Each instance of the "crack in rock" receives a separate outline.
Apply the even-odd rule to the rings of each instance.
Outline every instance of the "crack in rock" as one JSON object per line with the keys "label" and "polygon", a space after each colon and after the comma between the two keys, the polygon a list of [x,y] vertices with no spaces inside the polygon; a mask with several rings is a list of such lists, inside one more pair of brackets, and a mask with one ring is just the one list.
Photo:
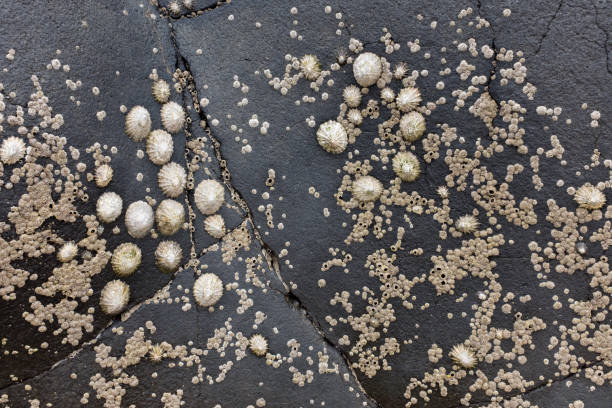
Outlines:
{"label": "crack in rock", "polygon": [[538,43],[538,45],[532,56],[536,56],[540,52],[542,45],[544,41],[547,37],[550,31],[552,24],[557,17],[559,12],[564,4],[564,0],[560,0],[560,1],[551,19],[547,22],[544,34],[543,35]]}

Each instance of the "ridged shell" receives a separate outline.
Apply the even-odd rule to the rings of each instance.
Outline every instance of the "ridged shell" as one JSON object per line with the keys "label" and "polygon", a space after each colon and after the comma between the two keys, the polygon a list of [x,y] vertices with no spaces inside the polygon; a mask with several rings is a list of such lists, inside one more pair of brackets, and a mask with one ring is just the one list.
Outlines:
{"label": "ridged shell", "polygon": [[98,198],[96,206],[97,216],[100,221],[104,223],[110,223],[116,220],[120,215],[122,211],[122,200],[120,196],[116,193],[112,192],[106,192]]}
{"label": "ridged shell", "polygon": [[203,214],[208,215],[213,214],[218,211],[224,202],[225,190],[223,186],[218,181],[209,179],[200,182],[196,188],[194,194],[194,200],[197,207]]}
{"label": "ridged shell", "polygon": [[410,142],[414,142],[420,139],[426,129],[425,119],[421,113],[414,111],[402,116],[400,120],[400,130],[403,136],[406,140]]}
{"label": "ridged shell", "polygon": [[352,185],[352,191],[354,198],[361,202],[368,202],[377,200],[380,196],[382,192],[383,188],[382,183],[377,179],[371,176],[362,176],[354,181]]}
{"label": "ridged shell", "polygon": [[358,107],[361,102],[362,96],[360,88],[354,85],[350,85],[345,87],[343,91],[343,98],[347,106],[353,108]]}
{"label": "ridged shell", "polygon": [[109,315],[116,315],[122,312],[129,302],[130,292],[129,286],[125,283],[119,280],[114,280],[107,283],[101,292],[100,299],[100,305],[103,312]]}
{"label": "ridged shell", "polygon": [[146,147],[146,151],[149,158],[155,165],[162,165],[167,163],[171,159],[173,152],[173,138],[169,133],[160,129],[158,129],[151,132],[147,140]]}
{"label": "ridged shell", "polygon": [[165,80],[160,79],[153,82],[152,87],[152,93],[154,98],[157,102],[162,104],[167,102],[171,94],[171,90],[170,86]]}
{"label": "ridged shell", "polygon": [[220,278],[213,273],[207,273],[200,276],[195,282],[193,288],[193,294],[196,301],[201,307],[210,307],[217,303],[221,298],[223,294],[223,284]]}
{"label": "ridged shell", "polygon": [[392,161],[392,166],[395,173],[399,178],[403,181],[411,182],[417,179],[420,174],[420,164],[418,159],[413,153],[409,152],[399,152],[394,157]]}
{"label": "ridged shell", "polygon": [[268,348],[268,341],[263,335],[259,334],[254,334],[249,340],[249,348],[253,354],[259,357],[265,356],[267,352]]}
{"label": "ridged shell", "polygon": [[338,121],[330,120],[319,126],[316,134],[319,145],[326,151],[333,154],[341,154],[346,148],[348,143],[348,139],[346,131],[342,125]]}
{"label": "ridged shell", "polygon": [[458,218],[455,223],[455,228],[459,231],[463,233],[471,233],[476,231],[479,225],[479,222],[475,216],[467,214],[469,215],[464,215]]}
{"label": "ridged shell", "polygon": [[97,167],[95,173],[95,182],[98,187],[103,188],[107,186],[111,181],[113,177],[114,172],[111,166],[107,164],[102,165]]}
{"label": "ridged shell", "polygon": [[141,238],[147,235],[153,227],[154,219],[153,210],[147,202],[141,200],[131,203],[126,210],[125,218],[125,222],[129,235],[135,238]]}
{"label": "ridged shell", "polygon": [[185,188],[187,179],[185,169],[179,163],[171,162],[165,165],[158,171],[158,184],[162,192],[168,197],[175,198],[182,194]]}
{"label": "ridged shell", "polygon": [[478,361],[472,350],[462,344],[453,346],[449,354],[455,363],[466,369],[472,368],[476,365]]}
{"label": "ridged shell", "polygon": [[418,106],[422,99],[420,92],[417,88],[413,87],[410,87],[401,89],[397,96],[396,101],[397,108],[403,112],[407,112],[413,110]]}
{"label": "ridged shell", "polygon": [[69,262],[78,254],[78,248],[76,244],[72,241],[66,243],[58,250],[57,257],[59,261],[64,263]]}
{"label": "ridged shell", "polygon": [[575,191],[574,199],[580,207],[585,208],[591,210],[600,209],[605,205],[606,201],[606,196],[599,189],[592,185],[587,183],[582,186]]}
{"label": "ridged shell", "polygon": [[170,199],[164,199],[158,206],[155,213],[155,216],[159,232],[164,235],[172,235],[179,231],[185,221],[185,213],[184,206],[177,201]]}
{"label": "ridged shell", "polygon": [[377,55],[370,52],[366,52],[359,55],[353,62],[353,72],[356,82],[363,87],[369,87],[376,84],[382,72],[382,64],[380,59]]}
{"label": "ridged shell", "polygon": [[223,237],[226,233],[225,223],[223,217],[217,213],[216,215],[212,215],[206,218],[204,222],[204,227],[207,233],[214,238],[218,239]]}
{"label": "ridged shell", "polygon": [[26,151],[26,147],[24,142],[20,137],[11,136],[5,139],[4,139],[0,148],[0,159],[4,164],[9,165],[14,164],[23,158],[24,158]]}
{"label": "ridged shell", "polygon": [[316,80],[319,76],[321,72],[320,64],[318,58],[314,55],[308,54],[304,55],[300,61],[300,69],[304,76],[307,80],[312,81]]}
{"label": "ridged shell", "polygon": [[137,142],[144,140],[148,136],[151,129],[151,120],[150,115],[147,109],[138,105],[131,108],[126,117],[125,124],[125,132],[131,139]]}
{"label": "ridged shell", "polygon": [[175,102],[171,101],[163,105],[161,109],[161,120],[163,125],[169,133],[176,133],[182,130],[185,120],[185,114],[184,110],[182,106]]}
{"label": "ridged shell", "polygon": [[115,249],[111,258],[111,265],[116,275],[120,277],[126,277],[132,275],[140,265],[142,258],[142,253],[140,249],[136,244],[127,242],[121,244]]}
{"label": "ridged shell", "polygon": [[156,264],[161,271],[165,273],[172,273],[178,269],[182,260],[182,248],[177,242],[171,241],[161,241],[159,244],[155,252],[155,258]]}

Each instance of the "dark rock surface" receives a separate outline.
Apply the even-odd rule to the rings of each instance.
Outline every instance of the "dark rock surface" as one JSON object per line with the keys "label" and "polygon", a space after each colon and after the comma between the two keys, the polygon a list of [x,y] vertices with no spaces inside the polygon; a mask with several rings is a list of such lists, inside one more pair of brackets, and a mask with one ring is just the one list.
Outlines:
{"label": "dark rock surface", "polygon": [[[99,291],[115,276],[109,264],[91,279],[91,296],[78,300],[78,313],[94,307],[92,326],[73,344],[65,341],[69,327],[52,319],[44,333],[22,317],[32,309],[32,296],[45,305],[62,299],[38,294],[36,287],[53,275],[57,262],[55,253],[20,260],[13,266],[37,272],[38,278],[15,290],[16,300],[0,300],[3,332],[0,336],[0,406],[97,406],[308,407],[411,406],[540,407],[605,407],[611,390],[610,272],[592,270],[591,264],[607,264],[608,248],[592,237],[612,214],[574,222],[576,205],[567,187],[600,182],[611,189],[610,167],[592,164],[596,148],[602,161],[612,158],[609,119],[612,109],[609,89],[612,9],[605,0],[521,2],[481,1],[320,1],[234,0],[230,2],[163,0],[157,1],[44,3],[8,4],[0,10],[3,53],[15,48],[15,59],[0,62],[6,116],[11,115],[35,92],[30,76],[36,74],[54,112],[63,114],[64,125],[56,132],[81,152],[79,159],[68,158],[69,167],[83,161],[90,173],[95,165],[86,150],[96,142],[118,148],[111,161],[115,178],[105,190],[85,180],[89,199],[79,204],[79,214],[95,214],[96,199],[103,191],[119,192],[125,205],[149,197],[158,204],[164,197],[157,185],[157,166],[137,154],[146,144],[132,142],[124,132],[125,117],[119,106],[143,105],[150,111],[154,129],[162,127],[158,104],[151,95],[151,70],[173,86],[171,99],[183,105],[189,118],[183,131],[174,136],[174,160],[187,168],[190,187],[178,200],[185,203],[190,225],[172,237],[183,248],[183,267],[173,275],[158,272],[153,255],[161,236],[133,240],[126,232],[123,215],[99,233],[110,252],[123,241],[135,241],[143,251],[143,263],[135,274],[125,279],[132,291],[127,313],[114,319],[99,311]],[[345,242],[363,209],[343,210],[336,195],[350,162],[357,160],[388,188],[395,174],[380,152],[401,144],[380,145],[378,125],[389,111],[380,105],[381,119],[365,118],[355,142],[341,156],[323,152],[315,137],[318,125],[339,115],[343,88],[355,82],[351,63],[338,66],[316,91],[303,77],[284,96],[268,82],[283,75],[292,57],[315,54],[326,71],[342,52],[354,57],[348,46],[352,37],[393,64],[405,62],[429,108],[426,135],[456,128],[456,138],[440,145],[438,158],[424,163],[425,145],[419,140],[412,149],[421,159],[421,175],[414,183],[401,183],[402,191],[413,192],[442,208],[437,190],[449,173],[447,150],[494,146],[487,125],[467,110],[486,90],[498,107],[516,102],[526,109],[518,122],[527,151],[499,140],[504,149],[479,161],[499,183],[507,182],[519,208],[522,198],[534,198],[537,224],[523,228],[497,209],[490,213],[469,194],[480,187],[468,170],[466,191],[449,188],[451,219],[476,211],[483,234],[440,237],[442,223],[430,214],[391,204],[371,207],[384,233],[376,238],[371,226],[363,241]],[[195,207],[193,188],[204,179],[216,179],[225,186],[225,201],[218,213],[224,218],[228,235],[216,240],[203,229],[205,216]],[[480,246],[449,294],[432,283],[435,259],[479,241]],[[191,291],[198,274],[215,272],[225,284],[224,297],[210,311],[196,305]],[[86,236],[84,223],[67,223],[51,218],[43,226],[69,241]],[[476,368],[463,370],[448,355],[453,346],[469,342],[479,358]],[[367,260],[384,248],[405,280],[383,280],[381,264]],[[26,190],[17,185],[0,190],[0,222],[8,223],[8,210]],[[261,334],[268,340],[268,355],[258,358],[248,348],[251,335]],[[586,255],[561,258],[576,239],[586,243]],[[152,346],[163,343],[166,348],[160,362],[151,362]],[[572,213],[556,220],[549,198]],[[489,317],[482,318],[497,285],[502,288]],[[513,59],[485,57],[484,45],[500,55],[513,49]],[[383,27],[400,49],[386,54]],[[473,65],[467,82],[455,70],[464,61]],[[491,122],[500,129],[509,129],[509,119],[500,114]],[[406,229],[399,251],[395,251],[398,225]],[[359,108],[381,92],[372,85]],[[16,134],[18,127],[5,124],[1,138]],[[463,107],[457,104],[459,91],[472,92]],[[19,235],[9,228],[1,234],[3,243]],[[55,57],[71,68],[46,68]],[[558,264],[586,262],[569,273]],[[476,56],[458,48],[474,40]],[[596,127],[590,126],[594,109],[601,114]],[[3,180],[8,181],[12,167],[4,165]],[[83,81],[74,91],[66,81]],[[526,80],[514,80],[524,66]],[[517,163],[525,169],[508,176]],[[478,76],[487,79],[481,84],[469,81]],[[529,83],[538,88],[531,100]],[[503,243],[490,238],[503,232]],[[548,250],[533,250],[530,241]],[[491,347],[476,347],[479,338]],[[544,105],[550,114],[536,113]]]}

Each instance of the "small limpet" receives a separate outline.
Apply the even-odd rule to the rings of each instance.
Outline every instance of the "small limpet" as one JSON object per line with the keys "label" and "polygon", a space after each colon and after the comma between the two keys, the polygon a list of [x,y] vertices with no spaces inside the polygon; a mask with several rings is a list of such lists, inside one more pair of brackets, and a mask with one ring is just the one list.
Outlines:
{"label": "small limpet", "polygon": [[348,139],[346,131],[340,123],[334,120],[330,120],[320,125],[316,133],[318,142],[321,147],[328,152],[334,154],[341,154],[346,148],[348,143]]}
{"label": "small limpet", "polygon": [[353,72],[356,82],[363,87],[369,87],[377,82],[382,72],[382,64],[380,59],[377,55],[370,52],[361,53],[353,62]]}
{"label": "small limpet", "polygon": [[413,87],[410,87],[401,89],[396,98],[396,104],[397,108],[403,112],[407,112],[413,110],[418,106],[422,99],[420,92],[417,88]]}
{"label": "small limpet", "polygon": [[200,276],[195,282],[193,288],[193,294],[196,301],[200,306],[207,307],[213,306],[215,304],[220,300],[223,294],[223,284],[220,278],[213,273],[207,273]]}
{"label": "small limpet", "polygon": [[249,348],[253,354],[259,357],[265,356],[267,352],[268,348],[268,341],[263,335],[259,334],[254,334],[249,340]]}
{"label": "small limpet", "polygon": [[125,124],[125,132],[131,139],[137,142],[144,140],[149,134],[151,127],[151,119],[148,110],[142,106],[137,105],[131,108],[126,117]]}
{"label": "small limpet", "polygon": [[173,101],[164,104],[161,109],[161,120],[163,125],[169,133],[176,133],[182,130],[185,120],[185,113],[183,107],[177,103]]}
{"label": "small limpet", "polygon": [[125,308],[129,302],[130,290],[128,285],[120,280],[114,280],[107,283],[101,292],[100,299],[100,305],[103,312],[109,315],[115,315],[121,313]]}
{"label": "small limpet", "polygon": [[406,114],[401,117],[399,125],[402,135],[406,140],[410,142],[414,142],[420,139],[424,132],[426,127],[425,119],[421,113],[413,111]]}
{"label": "small limpet", "polygon": [[224,201],[225,193],[225,189],[217,180],[208,179],[200,182],[196,188],[194,194],[194,200],[197,207],[203,214],[208,215],[213,214],[219,210]]}
{"label": "small limpet", "polygon": [[320,64],[318,59],[315,55],[307,54],[302,57],[300,61],[300,69],[304,76],[307,80],[312,81],[316,80],[319,76],[321,72]]}
{"label": "small limpet", "polygon": [[352,191],[354,198],[361,202],[369,202],[377,200],[380,196],[383,190],[383,186],[381,182],[377,179],[371,176],[362,176],[354,181],[352,185]]}
{"label": "small limpet", "polygon": [[396,154],[392,161],[392,166],[395,173],[399,178],[403,181],[411,182],[417,179],[420,174],[420,164],[418,159],[413,153],[404,151]]}
{"label": "small limpet", "polygon": [[204,227],[207,233],[213,237],[218,239],[223,237],[226,233],[225,223],[223,218],[220,214],[216,214],[208,217],[204,220]]}
{"label": "small limpet", "polygon": [[126,210],[125,222],[129,235],[135,238],[142,238],[148,234],[153,227],[154,219],[153,210],[147,202],[141,200],[131,203]]}
{"label": "small limpet", "polygon": [[606,198],[602,191],[597,188],[589,183],[584,184],[584,185],[577,189],[574,195],[574,199],[580,207],[591,210],[599,209],[603,207],[606,202]]}
{"label": "small limpet", "polygon": [[146,144],[146,152],[151,162],[157,165],[164,165],[172,158],[174,144],[172,136],[167,132],[161,129],[157,129],[152,131],[148,137]]}
{"label": "small limpet", "polygon": [[469,348],[462,344],[453,346],[449,354],[455,363],[459,365],[464,368],[473,368],[477,363],[477,359],[473,351]]}
{"label": "small limpet", "polygon": [[152,93],[155,100],[159,103],[166,103],[170,97],[171,91],[170,85],[164,80],[160,79],[154,81],[152,85]]}
{"label": "small limpet", "polygon": [[78,253],[78,248],[74,241],[69,241],[64,244],[59,250],[57,254],[58,260],[63,263],[70,262]]}
{"label": "small limpet", "polygon": [[468,214],[469,215],[464,215],[458,218],[455,222],[455,228],[459,231],[463,233],[471,233],[476,231],[479,225],[479,222],[475,216]]}
{"label": "small limpet", "polygon": [[132,275],[136,270],[140,264],[142,259],[142,253],[139,247],[133,243],[127,242],[121,244],[115,249],[111,258],[111,266],[116,275],[120,277],[126,277]]}
{"label": "small limpet", "polygon": [[95,182],[98,187],[103,188],[107,186],[111,181],[113,177],[114,172],[111,166],[107,164],[104,164],[97,167],[95,171]]}
{"label": "small limpet", "polygon": [[186,186],[187,180],[186,172],[183,166],[175,162],[171,162],[164,165],[158,172],[158,184],[163,194],[171,198],[175,198],[182,194]]}
{"label": "small limpet", "polygon": [[120,196],[116,193],[112,192],[104,192],[98,199],[96,205],[97,216],[100,221],[104,223],[110,223],[116,220],[120,215],[122,211],[122,200]]}
{"label": "small limpet", "polygon": [[161,271],[165,273],[170,273],[176,271],[180,266],[182,258],[182,248],[176,241],[161,241],[159,244],[155,252],[155,258],[156,264]]}
{"label": "small limpet", "polygon": [[26,151],[26,147],[24,141],[20,138],[15,136],[11,136],[5,139],[4,139],[0,147],[0,161],[7,165],[11,165],[22,159],[25,155]]}
{"label": "small limpet", "polygon": [[356,108],[361,102],[362,96],[361,91],[356,85],[350,85],[343,89],[343,98],[347,106],[352,108]]}
{"label": "small limpet", "polygon": [[185,211],[184,207],[180,202],[170,199],[164,199],[158,206],[155,212],[155,218],[159,232],[164,235],[172,235],[179,231],[185,221]]}

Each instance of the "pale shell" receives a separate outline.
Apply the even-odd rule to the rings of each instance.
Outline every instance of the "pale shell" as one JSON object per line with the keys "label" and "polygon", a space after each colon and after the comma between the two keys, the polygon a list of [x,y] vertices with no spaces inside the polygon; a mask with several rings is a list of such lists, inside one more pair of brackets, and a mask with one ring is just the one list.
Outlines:
{"label": "pale shell", "polygon": [[217,213],[216,215],[212,215],[208,217],[204,220],[204,227],[207,233],[214,238],[218,239],[223,237],[226,233],[225,223],[223,217]]}
{"label": "pale shell", "polygon": [[125,222],[129,235],[135,238],[141,238],[147,235],[153,227],[154,219],[153,210],[147,202],[141,200],[131,203],[126,210],[125,218]]}
{"label": "pale shell", "polygon": [[459,231],[463,233],[471,233],[476,231],[479,225],[477,218],[472,215],[468,214],[469,215],[464,215],[458,218],[455,223],[455,228]]}
{"label": "pale shell", "polygon": [[10,165],[14,164],[20,160],[25,156],[26,151],[26,147],[24,142],[20,137],[11,136],[5,139],[4,139],[0,148],[0,159],[3,164]]}
{"label": "pale shell", "polygon": [[319,126],[316,134],[319,145],[326,151],[333,154],[341,154],[346,148],[348,143],[348,139],[346,131],[342,125],[338,121],[330,120]]}
{"label": "pale shell", "polygon": [[354,198],[361,202],[369,202],[374,201],[378,199],[382,193],[383,187],[382,183],[377,179],[371,176],[362,176],[354,181],[352,185],[352,191]]}
{"label": "pale shell", "polygon": [[142,253],[140,249],[136,244],[127,242],[121,244],[115,249],[111,258],[111,266],[116,275],[120,277],[126,277],[132,275],[136,270],[140,264],[142,259]]}
{"label": "pale shell", "polygon": [[361,91],[356,85],[350,85],[343,89],[343,98],[347,106],[353,108],[358,107],[361,102],[362,96]]}
{"label": "pale shell", "polygon": [[185,210],[183,205],[177,201],[170,199],[164,199],[158,206],[155,213],[155,216],[159,232],[164,235],[172,235],[179,231],[185,221]]}
{"label": "pale shell", "polygon": [[158,129],[151,132],[147,140],[146,147],[146,151],[149,158],[155,165],[162,165],[167,163],[172,158],[174,144],[172,136],[168,132]]}
{"label": "pale shell", "polygon": [[420,92],[417,88],[413,87],[410,87],[401,89],[397,96],[396,101],[397,108],[403,112],[407,112],[413,110],[418,106],[422,99]]}
{"label": "pale shell", "polygon": [[119,280],[114,280],[107,283],[101,292],[100,299],[100,305],[103,312],[109,315],[115,315],[121,313],[125,308],[129,302],[130,292],[129,286],[125,283]]}
{"label": "pale shell", "polygon": [[59,261],[64,263],[69,262],[78,254],[78,248],[76,244],[72,241],[66,243],[58,250],[57,257]]}
{"label": "pale shell", "polygon": [[309,55],[304,55],[300,61],[300,69],[304,76],[307,80],[312,81],[316,80],[319,76],[321,72],[320,64],[318,59],[315,55],[307,54]]}
{"label": "pale shell", "polygon": [[392,163],[393,169],[396,175],[403,181],[411,182],[417,179],[420,174],[420,164],[418,159],[413,153],[409,152],[399,152],[393,159]]}
{"label": "pale shell", "polygon": [[158,171],[158,184],[162,192],[168,197],[175,198],[182,194],[185,188],[187,180],[187,176],[184,167],[175,162],[171,162],[165,165]]}
{"label": "pale shell", "polygon": [[100,221],[104,223],[110,223],[116,220],[120,215],[122,211],[122,200],[120,196],[116,193],[112,192],[106,192],[98,198],[96,205],[97,216]]}
{"label": "pale shell", "polygon": [[253,354],[259,357],[265,356],[267,352],[268,348],[268,341],[263,335],[259,334],[254,334],[249,340],[249,348]]}
{"label": "pale shell", "polygon": [[108,186],[111,181],[113,177],[114,172],[111,166],[107,164],[102,165],[97,167],[95,173],[95,181],[97,186],[101,188]]}
{"label": "pale shell", "polygon": [[175,102],[171,101],[163,105],[161,109],[161,120],[163,125],[169,133],[176,133],[182,130],[185,120],[185,114],[184,110],[182,106]]}
{"label": "pale shell", "polygon": [[478,361],[473,351],[464,345],[462,344],[453,346],[449,354],[455,363],[466,369],[472,368],[476,365]]}
{"label": "pale shell", "polygon": [[223,205],[225,194],[225,189],[220,183],[215,180],[208,179],[200,182],[196,188],[194,194],[194,200],[197,207],[203,214],[207,215],[214,214]]}
{"label": "pale shell", "polygon": [[210,307],[217,303],[221,298],[223,294],[223,284],[220,278],[213,273],[207,273],[200,276],[195,282],[193,288],[193,294],[197,304],[203,307]]}
{"label": "pale shell", "polygon": [[591,210],[599,209],[603,207],[606,202],[606,196],[597,188],[588,183],[587,183],[582,186],[575,191],[574,199],[580,207]]}
{"label": "pale shell", "polygon": [[358,56],[353,63],[353,72],[356,82],[363,87],[367,87],[376,84],[382,72],[382,64],[380,59],[377,55],[370,52],[365,52]]}
{"label": "pale shell", "polygon": [[147,109],[138,105],[131,108],[126,117],[125,124],[125,132],[131,139],[137,142],[144,140],[148,136],[151,129],[151,120],[150,115]]}
{"label": "pale shell", "polygon": [[410,142],[414,142],[420,139],[425,131],[426,127],[425,119],[421,113],[413,111],[401,117],[399,126],[402,134],[405,139]]}
{"label": "pale shell", "polygon": [[152,93],[154,98],[157,102],[162,104],[167,102],[171,94],[171,90],[170,86],[165,80],[160,79],[153,82],[152,87]]}
{"label": "pale shell", "polygon": [[155,258],[156,264],[161,271],[165,273],[170,273],[176,271],[180,266],[182,258],[182,248],[177,242],[171,241],[161,241],[159,244],[155,252]]}

